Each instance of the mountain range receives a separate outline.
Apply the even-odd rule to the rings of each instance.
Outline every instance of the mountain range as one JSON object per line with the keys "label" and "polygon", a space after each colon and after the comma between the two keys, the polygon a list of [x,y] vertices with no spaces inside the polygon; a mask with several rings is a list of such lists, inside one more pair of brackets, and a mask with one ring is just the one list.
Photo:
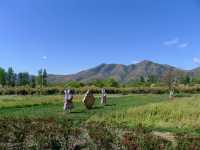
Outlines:
{"label": "mountain range", "polygon": [[48,81],[51,83],[61,83],[66,82],[72,80],[74,80],[82,82],[88,82],[92,80],[98,79],[100,80],[110,78],[110,77],[116,79],[117,81],[124,82],[124,83],[133,80],[137,79],[142,76],[154,75],[158,77],[161,77],[166,71],[171,70],[178,71],[182,73],[187,74],[193,77],[198,76],[200,75],[200,67],[192,70],[185,70],[174,67],[169,65],[163,64],[159,64],[151,61],[145,60],[136,64],[127,65],[119,64],[102,64],[96,67],[73,74],[69,75],[54,75],[52,74],[48,75]]}

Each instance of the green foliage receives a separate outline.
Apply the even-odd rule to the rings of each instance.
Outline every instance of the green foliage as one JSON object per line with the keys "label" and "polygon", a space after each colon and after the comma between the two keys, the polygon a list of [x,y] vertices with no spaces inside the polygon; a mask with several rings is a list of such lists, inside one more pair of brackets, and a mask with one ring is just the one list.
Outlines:
{"label": "green foliage", "polygon": [[41,68],[38,72],[37,81],[37,85],[41,86],[42,88],[43,84],[43,70]]}
{"label": "green foliage", "polygon": [[94,80],[88,83],[88,85],[93,86],[100,88],[105,87],[116,87],[114,88],[120,87],[120,86],[119,82],[112,78],[109,78],[105,80]]}
{"label": "green foliage", "polygon": [[158,81],[158,77],[154,75],[149,75],[147,79],[147,82],[152,83],[157,83]]}
{"label": "green foliage", "polygon": [[94,80],[90,82],[89,81],[89,85],[93,85],[93,86],[101,88],[106,86],[105,83],[105,81],[103,80]]}
{"label": "green foliage", "polygon": [[7,73],[7,74],[6,78],[7,76],[6,81],[8,86],[15,86],[16,80],[16,74],[15,74],[13,69],[11,68],[13,67],[9,67]]}
{"label": "green foliage", "polygon": [[36,77],[34,76],[29,77],[31,78],[30,81],[30,86],[31,88],[35,88],[36,86]]}
{"label": "green foliage", "polygon": [[72,80],[73,81],[66,82],[68,83],[64,86],[67,88],[80,88],[84,86],[84,84],[80,82]]}
{"label": "green foliage", "polygon": [[[199,95],[195,95],[188,97],[177,98],[172,102],[167,101],[167,95],[131,95],[127,96],[115,95],[108,96],[108,106],[101,106],[99,101],[96,101],[95,108],[88,111],[84,107],[80,102],[82,97],[76,95],[74,103],[75,107],[70,114],[62,111],[63,103],[63,96],[58,95],[56,96],[0,96],[0,149],[75,149],[75,147],[79,148],[94,149],[145,149],[179,149],[183,150],[194,149],[199,149],[199,128],[199,111],[200,107],[199,99]],[[169,135],[173,137],[173,142],[168,137]],[[157,132],[161,134],[154,134]]]}
{"label": "green foliage", "polygon": [[108,78],[108,79],[104,81],[105,86],[108,87],[119,87],[120,85],[116,80],[112,78]]}
{"label": "green foliage", "polygon": [[31,84],[30,83],[30,81],[29,76],[30,78],[29,73],[25,72],[24,73],[20,73],[18,74],[18,78],[17,82],[19,86],[23,86]]}
{"label": "green foliage", "polygon": [[[75,93],[80,94],[85,94],[88,89],[92,91],[94,94],[98,94],[101,93],[101,87],[89,86],[84,86],[80,83],[75,81],[76,82],[69,82],[69,84],[65,85],[65,87],[42,87],[37,87],[37,88],[29,86],[8,87],[0,88],[0,95],[15,95],[13,94],[24,95],[31,94],[31,95],[35,94],[44,95],[54,95],[63,93],[63,92],[65,88],[69,88],[73,89]],[[132,86],[130,87],[120,88],[108,87],[106,88],[106,92],[109,94],[125,94],[123,95],[130,94],[163,94],[168,93],[168,88],[166,87],[152,87],[136,86]],[[187,86],[181,86],[175,88],[176,93],[175,97],[178,94],[196,94],[200,93],[200,86],[193,86],[191,87]]]}
{"label": "green foliage", "polygon": [[2,68],[0,68],[0,85],[4,86],[6,83],[6,73],[4,69]]}
{"label": "green foliage", "polygon": [[140,76],[140,82],[143,83],[145,82],[145,78],[142,76]]}
{"label": "green foliage", "polygon": [[191,80],[192,81],[190,76],[188,75],[187,74],[184,78],[182,83],[186,85],[187,85],[191,84]]}
{"label": "green foliage", "polygon": [[46,69],[44,69],[43,72],[43,85],[46,86],[47,86],[47,79],[48,75]]}
{"label": "green foliage", "polygon": [[37,81],[37,85],[41,86],[39,87],[47,86],[47,77],[48,77],[46,69],[40,69],[38,72]]}

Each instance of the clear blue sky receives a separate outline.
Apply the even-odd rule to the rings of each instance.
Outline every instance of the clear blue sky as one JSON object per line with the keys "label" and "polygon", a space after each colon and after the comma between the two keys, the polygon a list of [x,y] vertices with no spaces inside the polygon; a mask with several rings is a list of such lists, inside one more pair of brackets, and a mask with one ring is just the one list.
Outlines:
{"label": "clear blue sky", "polygon": [[28,71],[35,74],[39,68],[46,67],[49,73],[62,74],[74,73],[87,68],[93,67],[102,63],[113,63],[130,64],[146,59],[161,63],[173,65],[180,68],[189,69],[196,67],[200,64],[200,0],[7,0],[5,1],[0,1],[0,66],[6,68],[12,66],[17,72],[22,71]]}

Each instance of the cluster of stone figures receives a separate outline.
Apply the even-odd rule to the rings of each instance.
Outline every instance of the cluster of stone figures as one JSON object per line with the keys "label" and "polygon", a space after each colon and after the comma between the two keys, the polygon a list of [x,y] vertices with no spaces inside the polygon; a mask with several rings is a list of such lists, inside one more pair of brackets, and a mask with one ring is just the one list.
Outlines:
{"label": "cluster of stone figures", "polygon": [[[74,98],[73,94],[74,95],[72,90],[68,89],[69,90],[65,90],[64,93],[65,94],[64,99],[64,110],[66,111],[68,111],[66,110],[71,111],[71,108],[72,110],[74,106],[73,103],[73,96]],[[95,102],[95,98],[93,94],[90,90],[88,90],[85,95],[82,101],[86,108],[88,109],[92,109],[93,106]],[[103,89],[101,91],[101,103],[102,105],[106,105],[107,101],[107,96],[106,91],[107,90]]]}

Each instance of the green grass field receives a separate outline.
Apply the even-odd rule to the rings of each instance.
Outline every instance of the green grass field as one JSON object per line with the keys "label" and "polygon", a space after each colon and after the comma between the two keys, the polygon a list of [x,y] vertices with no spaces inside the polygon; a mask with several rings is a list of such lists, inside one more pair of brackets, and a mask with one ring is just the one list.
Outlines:
{"label": "green grass field", "polygon": [[200,95],[180,95],[172,100],[168,100],[168,95],[146,95],[109,95],[108,99],[108,103],[105,107],[101,105],[99,95],[96,95],[96,102],[92,110],[87,110],[81,102],[83,95],[76,96],[74,100],[74,108],[71,113],[63,111],[63,96],[59,95],[51,96],[0,96],[0,149],[12,149],[17,146],[20,149],[73,149],[75,144],[86,148],[95,149],[123,149],[127,150],[138,149],[145,150],[150,148],[153,149],[179,149],[184,150],[193,149],[198,150],[200,147],[199,143],[200,139]]}
{"label": "green grass field", "polygon": [[82,124],[94,121],[97,122],[103,122],[113,126],[134,127],[138,125],[138,124],[142,124],[144,127],[152,129],[156,131],[181,132],[185,133],[200,134],[200,95],[194,95],[190,97],[184,97],[176,98],[173,100],[169,100],[167,95],[129,95],[125,96],[119,95],[111,95],[108,99],[108,105],[104,106],[101,106],[98,96],[96,96],[96,102],[93,109],[87,110],[81,102],[82,96],[76,96],[74,103],[75,107],[71,113],[65,112],[63,110],[63,96],[0,96],[0,118],[60,118],[68,118],[72,120],[75,126],[81,126]]}

